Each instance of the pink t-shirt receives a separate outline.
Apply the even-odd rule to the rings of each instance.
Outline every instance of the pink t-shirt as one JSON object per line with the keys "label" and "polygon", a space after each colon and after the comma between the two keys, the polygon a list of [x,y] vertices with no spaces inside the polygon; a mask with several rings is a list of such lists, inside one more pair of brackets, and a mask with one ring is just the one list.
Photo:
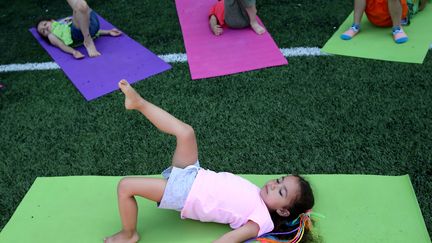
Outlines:
{"label": "pink t-shirt", "polygon": [[250,220],[258,224],[260,229],[258,235],[270,232],[274,227],[270,214],[265,204],[259,195],[260,189],[249,181],[231,173],[223,172],[218,173],[200,168],[181,212],[181,217],[199,220],[203,222],[215,222],[225,224],[229,224],[231,228],[236,229],[244,225]]}

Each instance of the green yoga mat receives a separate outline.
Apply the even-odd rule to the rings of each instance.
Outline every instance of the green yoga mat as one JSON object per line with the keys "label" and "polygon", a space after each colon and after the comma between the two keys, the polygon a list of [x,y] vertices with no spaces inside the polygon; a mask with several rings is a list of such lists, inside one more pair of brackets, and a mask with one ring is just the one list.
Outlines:
{"label": "green yoga mat", "polygon": [[[322,241],[334,243],[359,242],[431,242],[408,176],[390,177],[386,176],[348,175],[311,175],[307,177],[314,187],[316,202],[314,210],[326,216],[317,223],[316,228]],[[121,226],[117,210],[116,187],[120,177],[75,176],[67,177],[37,178],[8,223],[0,234],[0,243],[55,242],[70,243],[102,242],[103,237],[118,231]],[[156,204],[144,199],[139,199],[138,227],[142,242],[210,242],[229,230],[229,226],[210,223],[205,223],[189,220],[181,220],[177,212],[155,208]],[[272,175],[244,175],[259,186],[268,180],[278,176]]]}
{"label": "green yoga mat", "polygon": [[347,30],[353,24],[353,13],[349,16],[325,45],[321,50],[327,53],[348,56],[375,59],[381,60],[422,64],[430,46],[432,42],[432,6],[427,6],[424,10],[416,14],[412,20],[412,22],[409,26],[405,26],[404,29],[409,38],[408,42],[401,44],[396,44],[393,40],[391,32],[391,28],[385,28],[377,27],[371,24],[364,14],[361,24],[361,31],[352,39],[347,41],[340,38],[340,35]]}

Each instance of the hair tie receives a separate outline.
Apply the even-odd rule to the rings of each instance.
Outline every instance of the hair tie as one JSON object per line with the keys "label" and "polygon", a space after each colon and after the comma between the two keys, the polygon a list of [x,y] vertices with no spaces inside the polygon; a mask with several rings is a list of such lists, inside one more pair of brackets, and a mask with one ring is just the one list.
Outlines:
{"label": "hair tie", "polygon": [[[285,225],[289,226],[293,226],[298,225],[298,227],[288,232],[280,232],[268,233],[254,239],[255,240],[261,243],[296,243],[300,242],[303,237],[305,230],[312,230],[313,225],[312,222],[311,217],[321,218],[325,218],[325,216],[321,214],[313,212],[310,208],[304,213],[300,214],[297,218],[289,222],[286,222]],[[274,236],[281,235],[287,235],[295,233],[295,236],[290,240],[279,240]]]}

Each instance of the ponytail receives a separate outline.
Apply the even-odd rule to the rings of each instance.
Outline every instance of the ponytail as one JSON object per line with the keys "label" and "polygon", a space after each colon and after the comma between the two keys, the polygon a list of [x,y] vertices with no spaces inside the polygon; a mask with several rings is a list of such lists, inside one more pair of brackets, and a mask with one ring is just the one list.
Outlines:
{"label": "ponytail", "polygon": [[[288,222],[285,223],[286,226],[292,228],[293,226],[297,226],[295,228],[289,231],[285,232],[274,232],[265,234],[255,239],[257,241],[261,243],[297,243],[301,241],[304,235],[305,231],[309,231],[312,230],[312,222],[310,216],[310,211],[311,213],[310,209],[308,212],[300,214],[295,220]],[[277,236],[290,235],[294,234],[295,233],[294,237],[290,240],[279,240]]]}

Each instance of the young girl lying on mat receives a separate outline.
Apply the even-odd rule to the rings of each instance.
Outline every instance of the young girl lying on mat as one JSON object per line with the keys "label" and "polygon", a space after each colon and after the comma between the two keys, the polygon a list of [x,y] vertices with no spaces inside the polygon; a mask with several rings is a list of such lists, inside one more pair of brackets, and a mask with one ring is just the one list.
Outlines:
{"label": "young girl lying on mat", "polygon": [[250,27],[258,34],[263,34],[266,30],[257,22],[256,15],[257,12],[256,7],[256,0],[218,0],[216,4],[211,7],[209,14],[209,21],[210,27],[212,31],[215,35],[221,35],[223,32],[223,27],[226,26],[232,28],[241,28]]}
{"label": "young girl lying on mat", "polygon": [[293,242],[298,242],[303,235],[305,228],[310,226],[309,211],[314,206],[314,197],[309,183],[303,178],[297,175],[289,175],[267,182],[261,189],[239,176],[225,172],[218,173],[201,168],[198,159],[198,151],[196,138],[193,128],[179,120],[160,108],[143,99],[129,84],[126,80],[121,80],[119,86],[126,97],[125,102],[126,109],[136,110],[140,112],[154,125],[161,131],[175,136],[177,143],[172,160],[172,166],[166,169],[162,174],[165,179],[141,177],[125,177],[118,183],[118,199],[120,215],[123,228],[119,233],[105,239],[105,243],[124,242],[137,242],[139,238],[136,228],[137,224],[137,204],[134,196],[140,196],[156,202],[160,208],[179,210],[182,218],[188,218],[202,221],[229,224],[234,230],[222,236],[213,242],[225,242],[229,243],[240,242],[265,234],[280,226],[280,218],[291,220],[297,219],[297,230],[290,233],[295,234]]}
{"label": "young girl lying on mat", "polygon": [[53,45],[59,48],[66,53],[72,54],[74,58],[79,59],[85,57],[82,53],[69,46],[75,44],[83,43],[90,57],[95,57],[101,55],[97,50],[92,39],[98,35],[105,35],[118,36],[122,34],[122,32],[116,29],[106,30],[100,30],[99,21],[95,12],[91,10],[85,0],[67,0],[68,3],[73,10],[73,14],[72,18],[66,18],[59,22],[52,20],[43,20],[38,22],[37,27],[38,33],[45,38]]}
{"label": "young girl lying on mat", "polygon": [[404,43],[408,41],[408,37],[402,28],[402,25],[408,24],[413,15],[419,11],[425,8],[427,0],[354,0],[354,24],[345,32],[340,36],[344,40],[351,40],[360,30],[360,24],[363,13],[365,13],[372,24],[382,27],[388,27],[392,26],[392,33],[394,41],[399,44]]}

